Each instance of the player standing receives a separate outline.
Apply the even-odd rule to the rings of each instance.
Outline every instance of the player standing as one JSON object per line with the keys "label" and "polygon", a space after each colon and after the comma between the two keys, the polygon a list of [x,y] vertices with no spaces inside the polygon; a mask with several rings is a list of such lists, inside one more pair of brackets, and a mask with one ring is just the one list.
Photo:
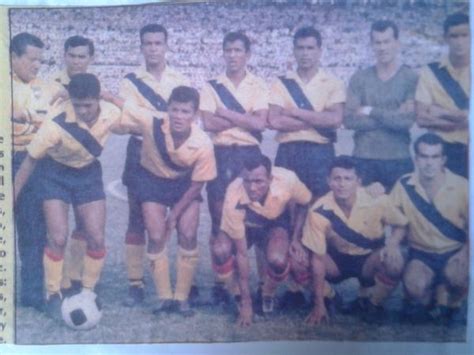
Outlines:
{"label": "player standing", "polygon": [[[53,98],[61,89],[60,85],[43,81],[37,77],[40,68],[44,44],[38,37],[25,32],[16,35],[11,39],[10,48],[12,71],[12,85],[13,103],[12,107],[13,135],[13,174],[16,175],[21,164],[27,155],[26,147],[31,141],[42,123],[55,109],[50,103]],[[43,249],[46,243],[46,228],[43,216],[37,181],[41,174],[38,167],[30,180],[24,187],[15,204],[15,219],[19,253],[21,261],[20,278],[21,282],[20,301],[21,306],[31,306],[41,310],[43,304],[43,287],[44,281],[42,261]]]}
{"label": "player standing", "polygon": [[84,267],[81,280],[83,287],[93,289],[99,280],[105,257],[105,194],[103,188],[101,164],[98,159],[108,136],[120,123],[120,110],[112,104],[100,100],[100,83],[94,75],[85,73],[73,76],[68,87],[70,102],[65,105],[61,113],[46,121],[44,123],[27,148],[27,155],[19,169],[14,182],[16,200],[34,170],[36,164],[41,159],[43,165],[42,174],[38,181],[48,233],[48,240],[43,252],[43,261],[47,294],[46,312],[54,318],[60,318],[61,296],[60,285],[63,272],[64,254],[68,233],[68,214],[69,204],[74,205],[87,237],[87,251],[83,261]]}
{"label": "player standing", "polygon": [[469,15],[457,13],[448,16],[444,23],[444,39],[448,46],[449,54],[438,62],[431,63],[422,69],[415,97],[416,101],[417,121],[418,125],[429,129],[439,135],[446,142],[445,153],[447,158],[446,167],[455,173],[464,177],[468,177],[468,127],[470,84],[470,36]]}
{"label": "player standing", "polygon": [[[166,62],[166,54],[168,50],[168,34],[166,29],[158,24],[149,24],[140,29],[140,46],[144,61],[144,66],[126,75],[120,86],[119,94],[121,98],[132,101],[138,109],[152,110],[157,117],[163,118],[167,111],[167,102],[173,89],[181,85],[189,85],[188,79],[170,67]],[[122,180],[123,184],[127,187],[129,210],[128,226],[125,238],[125,254],[129,287],[129,292],[124,304],[131,307],[144,301],[144,285],[143,281],[144,273],[145,246],[146,242],[142,210],[139,202],[136,197],[136,190],[141,188],[143,183],[137,176],[137,172],[140,168],[140,153],[142,146],[142,134],[138,126],[130,137],[127,149],[127,155]]]}
{"label": "player standing", "polygon": [[376,58],[376,65],[357,71],[351,78],[348,90],[344,123],[346,128],[354,130],[354,149],[353,153],[361,173],[363,186],[379,181],[384,187],[389,192],[399,177],[413,170],[413,166],[409,151],[410,137],[409,130],[415,120],[415,109],[414,98],[417,81],[417,75],[412,69],[400,63],[399,56],[400,47],[398,27],[391,20],[382,20],[372,23],[370,34],[372,47]]}
{"label": "player standing", "polygon": [[[200,109],[204,128],[213,135],[213,140],[217,166],[217,178],[207,185],[209,209],[212,221],[211,243],[211,254],[213,249],[212,245],[215,241],[219,231],[222,209],[226,188],[241,172],[244,162],[261,152],[259,147],[262,137],[262,131],[266,128],[268,109],[268,90],[264,81],[247,70],[247,64],[251,55],[249,38],[241,32],[230,32],[225,35],[223,42],[223,55],[226,67],[225,72],[216,78],[207,82],[202,92]],[[219,275],[226,274],[217,265],[213,255],[213,267],[217,274],[218,280],[213,290],[214,301],[219,301],[225,294],[223,285],[230,287],[235,286],[233,292],[237,290],[235,280],[221,279]]]}

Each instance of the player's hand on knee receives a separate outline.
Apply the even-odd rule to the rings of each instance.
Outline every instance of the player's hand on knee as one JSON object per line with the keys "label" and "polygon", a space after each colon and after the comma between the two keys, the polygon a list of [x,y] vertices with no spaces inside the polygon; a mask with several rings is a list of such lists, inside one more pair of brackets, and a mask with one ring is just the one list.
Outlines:
{"label": "player's hand on knee", "polygon": [[304,264],[306,257],[306,253],[303,246],[300,241],[295,239],[291,243],[289,250],[290,255],[296,263],[300,264]]}
{"label": "player's hand on knee", "polygon": [[309,325],[318,325],[326,323],[330,322],[329,321],[329,316],[327,313],[326,307],[324,305],[319,307],[314,307],[309,315],[305,318],[305,323]]}
{"label": "player's hand on knee", "polygon": [[400,247],[396,246],[385,246],[381,251],[380,255],[382,264],[383,264],[388,275],[393,276],[398,276],[402,273],[404,265],[404,259]]}
{"label": "player's hand on knee", "polygon": [[375,182],[370,184],[365,188],[367,193],[372,197],[375,198],[385,194],[385,188],[382,184],[378,182]]}
{"label": "player's hand on knee", "polygon": [[252,321],[253,314],[251,302],[243,302],[240,308],[240,311],[239,316],[237,321],[237,325],[241,327],[247,327],[251,325]]}

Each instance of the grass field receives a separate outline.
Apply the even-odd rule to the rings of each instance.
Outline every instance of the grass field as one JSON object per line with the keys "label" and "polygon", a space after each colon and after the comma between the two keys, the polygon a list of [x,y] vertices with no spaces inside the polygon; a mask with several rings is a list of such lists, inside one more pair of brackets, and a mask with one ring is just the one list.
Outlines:
{"label": "grass field", "polygon": [[[106,233],[108,254],[101,280],[96,290],[103,302],[104,308],[103,319],[95,329],[88,331],[74,331],[50,319],[46,315],[29,308],[17,308],[16,338],[18,343],[23,344],[98,343],[200,342],[228,342],[270,340],[324,340],[453,342],[465,342],[466,326],[447,327],[430,325],[416,326],[388,322],[382,325],[372,325],[364,323],[355,317],[336,315],[329,324],[316,327],[304,325],[303,321],[310,309],[304,309],[297,311],[280,311],[266,319],[256,316],[255,323],[246,329],[241,329],[234,325],[235,314],[227,309],[209,306],[196,308],[196,314],[190,319],[174,314],[155,316],[151,313],[155,293],[150,274],[146,274],[146,304],[132,309],[123,307],[121,303],[126,295],[128,288],[123,255],[127,215],[127,202],[123,199],[124,189],[116,181],[121,175],[128,137],[112,137],[109,142],[101,158],[104,170],[104,180],[107,191],[107,220]],[[209,298],[213,280],[209,257],[208,242],[210,230],[210,221],[206,203],[202,203],[199,233],[199,245],[200,259],[195,279],[203,299]],[[346,301],[356,296],[357,282],[352,279],[338,285],[338,289]],[[338,152],[350,153],[351,148],[351,140],[348,132],[340,132]],[[271,133],[267,133],[264,141],[263,150],[273,158],[276,148]],[[400,307],[401,297],[400,287],[386,303],[391,310]],[[174,266],[176,247],[176,237],[171,242],[171,265]],[[256,288],[256,269],[253,262],[252,267],[251,282],[254,292]]]}

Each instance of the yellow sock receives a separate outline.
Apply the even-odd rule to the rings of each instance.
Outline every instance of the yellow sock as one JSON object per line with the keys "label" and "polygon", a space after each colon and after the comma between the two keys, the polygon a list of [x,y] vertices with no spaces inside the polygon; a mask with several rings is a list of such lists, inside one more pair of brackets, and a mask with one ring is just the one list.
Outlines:
{"label": "yellow sock", "polygon": [[178,251],[177,260],[177,276],[175,293],[174,295],[174,299],[179,301],[183,301],[188,299],[189,294],[193,279],[194,274],[198,260],[198,249],[190,250],[186,250],[180,247]]}
{"label": "yellow sock", "polygon": [[44,273],[46,288],[48,296],[52,294],[60,292],[61,281],[64,261],[64,256],[56,253],[50,249],[46,247],[44,251],[43,257]]}
{"label": "yellow sock", "polygon": [[172,299],[173,297],[170,280],[169,263],[166,246],[162,251],[156,254],[149,254],[147,255],[151,262],[153,280],[154,280],[156,290],[159,299]]}
{"label": "yellow sock", "polygon": [[93,289],[97,283],[100,277],[101,271],[102,271],[105,259],[105,250],[101,250],[95,251],[88,250],[84,258],[84,268],[82,278],[82,285],[86,288]]}
{"label": "yellow sock", "polygon": [[324,283],[324,297],[327,298],[331,299],[335,297],[335,292],[332,286],[325,280]]}
{"label": "yellow sock", "polygon": [[374,305],[381,305],[385,299],[389,296],[398,283],[384,275],[378,274],[374,277],[375,285],[371,289],[369,298],[371,303]]}
{"label": "yellow sock", "polygon": [[127,271],[129,282],[131,286],[136,286],[143,287],[144,269],[143,261],[145,256],[145,244],[134,245],[136,244],[125,244],[125,252]]}
{"label": "yellow sock", "polygon": [[66,254],[64,265],[63,277],[62,282],[62,288],[67,288],[71,287],[71,280],[81,280],[83,269],[83,264],[85,253],[86,255],[87,244],[86,240],[77,234],[73,233],[69,241],[68,250]]}

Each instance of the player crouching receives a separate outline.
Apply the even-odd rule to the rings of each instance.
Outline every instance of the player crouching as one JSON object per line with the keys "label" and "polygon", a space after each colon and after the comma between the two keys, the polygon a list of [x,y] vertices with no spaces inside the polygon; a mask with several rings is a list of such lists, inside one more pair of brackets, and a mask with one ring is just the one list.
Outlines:
{"label": "player crouching", "polygon": [[[245,162],[241,175],[232,182],[227,189],[224,201],[221,229],[216,241],[213,246],[216,268],[222,279],[232,282],[234,267],[235,263],[240,291],[239,313],[238,324],[242,326],[248,326],[252,321],[252,309],[249,286],[249,264],[248,249],[254,244],[263,251],[265,257],[266,273],[262,287],[263,311],[267,313],[273,311],[274,295],[275,291],[280,282],[286,280],[289,272],[289,253],[290,245],[299,237],[304,220],[307,205],[311,199],[311,193],[292,171],[282,168],[271,166],[271,161],[265,156],[258,154]],[[296,205],[295,222],[292,226],[289,210],[291,205]]]}
{"label": "player crouching", "polygon": [[[459,311],[461,306],[467,295],[469,275],[468,202],[468,183],[466,179],[453,173],[445,167],[446,161],[445,142],[438,136],[430,132],[419,137],[414,143],[415,163],[416,169],[414,173],[403,176],[396,184],[391,194],[394,204],[401,209],[409,221],[407,239],[409,248],[408,259],[403,278],[407,299],[404,306],[405,320],[416,323],[433,320],[442,324],[449,324],[453,321],[463,321],[463,316]],[[397,248],[399,243],[392,247]]]}
{"label": "player crouching", "polygon": [[70,101],[66,102],[62,112],[50,120],[44,122],[34,139],[27,148],[28,155],[22,164],[15,179],[15,199],[30,176],[39,158],[43,159],[44,169],[39,181],[43,202],[43,207],[48,233],[48,239],[43,258],[47,296],[46,312],[54,318],[60,318],[60,306],[62,297],[60,289],[68,231],[68,211],[70,203],[74,206],[87,236],[87,251],[84,257],[84,267],[81,281],[84,288],[93,289],[98,281],[103,267],[105,255],[105,195],[103,187],[101,165],[98,159],[110,131],[118,129],[121,111],[112,104],[100,100],[101,87],[97,78],[91,74],[78,74],[72,77],[68,90]]}
{"label": "player crouching", "polygon": [[[314,307],[305,321],[310,324],[318,324],[329,319],[325,302],[330,304],[335,301],[336,293],[326,280],[336,283],[351,277],[358,278],[360,285],[358,297],[349,311],[361,311],[362,318],[369,322],[379,321],[382,314],[382,303],[398,283],[404,264],[403,257],[398,249],[385,247],[394,240],[398,241],[403,237],[407,221],[400,211],[390,204],[390,199],[385,195],[374,197],[361,187],[361,181],[352,158],[348,157],[337,157],[331,165],[328,178],[330,192],[317,200],[309,210],[303,230],[302,243],[299,247],[300,252],[292,254],[292,271],[297,281],[309,283],[314,295]],[[391,235],[385,238],[386,226],[391,226]]]}

